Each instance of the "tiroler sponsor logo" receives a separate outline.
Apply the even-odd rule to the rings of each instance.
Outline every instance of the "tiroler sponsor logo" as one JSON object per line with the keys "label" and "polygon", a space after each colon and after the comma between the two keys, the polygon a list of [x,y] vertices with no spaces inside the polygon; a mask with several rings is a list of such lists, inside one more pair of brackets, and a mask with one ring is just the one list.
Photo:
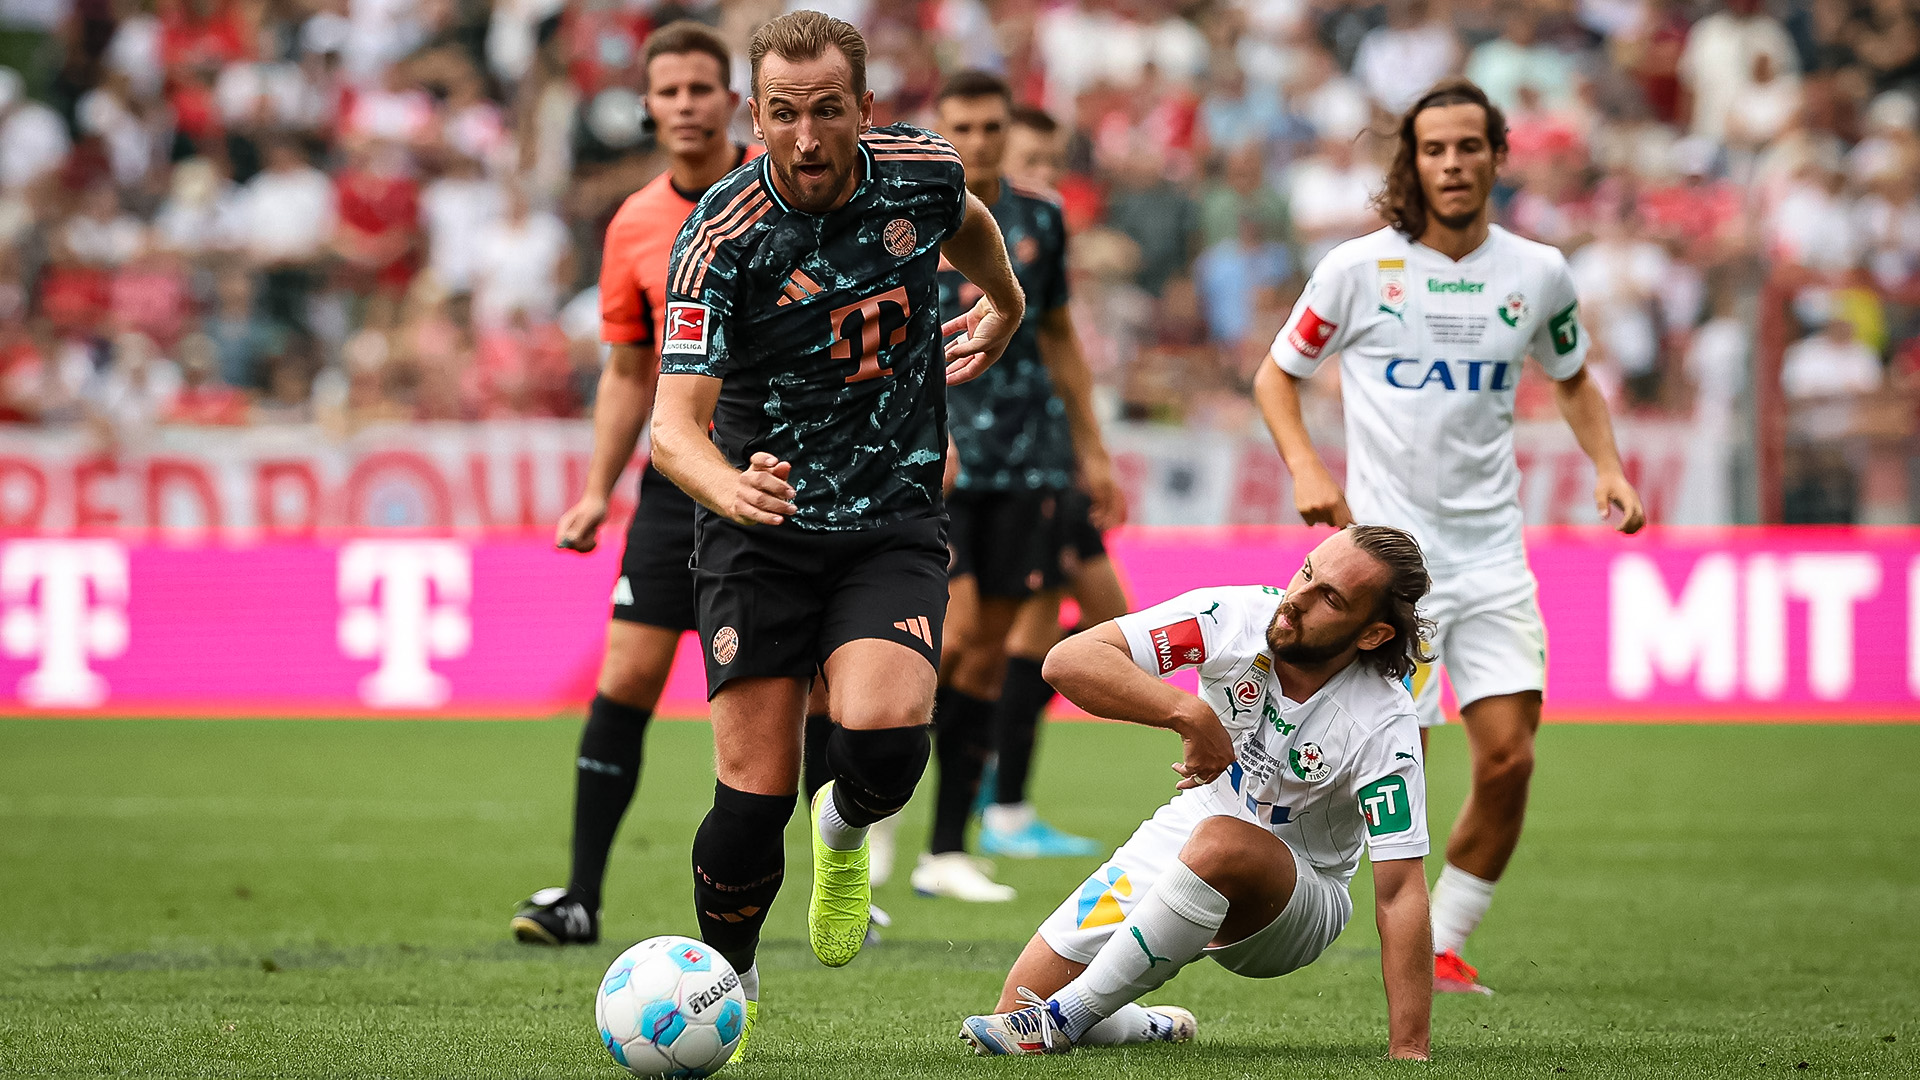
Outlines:
{"label": "tiroler sponsor logo", "polygon": [[1463,279],[1449,281],[1427,278],[1427,289],[1428,293],[1447,294],[1478,294],[1484,292],[1487,284]]}

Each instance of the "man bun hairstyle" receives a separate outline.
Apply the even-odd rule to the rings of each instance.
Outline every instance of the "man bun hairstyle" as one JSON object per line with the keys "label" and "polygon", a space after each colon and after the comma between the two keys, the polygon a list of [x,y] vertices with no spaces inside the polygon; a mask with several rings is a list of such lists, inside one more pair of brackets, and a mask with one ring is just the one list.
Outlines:
{"label": "man bun hairstyle", "polygon": [[1059,129],[1059,123],[1045,110],[1036,106],[1022,104],[1015,105],[1011,111],[1011,118],[1014,125],[1027,128],[1043,135],[1054,135]]}
{"label": "man bun hairstyle", "polygon": [[760,90],[760,72],[763,59],[770,54],[790,62],[813,60],[821,56],[830,48],[837,49],[847,60],[851,69],[852,91],[856,99],[864,96],[867,88],[866,69],[867,45],[858,29],[849,23],[818,11],[800,10],[783,15],[767,22],[753,35],[748,48],[753,93],[757,96]]}
{"label": "man bun hairstyle", "polygon": [[1372,201],[1372,206],[1394,229],[1410,239],[1418,239],[1427,228],[1428,208],[1417,168],[1418,149],[1414,132],[1416,117],[1427,109],[1464,104],[1478,105],[1485,111],[1487,143],[1496,154],[1508,149],[1508,130],[1504,114],[1475,83],[1468,79],[1456,77],[1442,80],[1411,105],[1400,119],[1395,157],[1386,175],[1386,186]]}
{"label": "man bun hairstyle", "polygon": [[1390,573],[1382,592],[1376,618],[1394,627],[1395,635],[1377,648],[1359,652],[1359,660],[1384,677],[1398,681],[1406,680],[1420,663],[1433,662],[1425,644],[1434,632],[1433,622],[1419,615],[1416,605],[1430,592],[1431,580],[1419,543],[1408,533],[1395,527],[1376,525],[1352,525],[1345,530],[1355,545],[1381,563]]}
{"label": "man bun hairstyle", "polygon": [[954,73],[941,84],[935,99],[935,105],[954,98],[967,99],[992,96],[1001,98],[1011,108],[1013,103],[1011,89],[1003,77],[988,71],[977,69],[966,69]]}
{"label": "man bun hairstyle", "polygon": [[732,54],[725,41],[712,27],[690,19],[680,19],[659,27],[647,37],[644,47],[643,67],[650,66],[652,60],[661,55],[703,54],[714,58],[719,66],[720,80],[723,88],[730,86]]}

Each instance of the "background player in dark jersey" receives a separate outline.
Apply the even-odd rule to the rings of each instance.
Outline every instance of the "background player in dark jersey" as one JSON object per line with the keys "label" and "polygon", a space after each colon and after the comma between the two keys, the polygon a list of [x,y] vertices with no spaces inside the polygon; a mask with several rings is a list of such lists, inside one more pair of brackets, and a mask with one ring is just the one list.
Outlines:
{"label": "background player in dark jersey", "polygon": [[[1041,676],[1042,660],[1063,635],[1060,622],[1063,597],[1070,595],[1078,606],[1078,627],[1092,626],[1124,615],[1131,607],[1104,544],[1103,531],[1123,524],[1124,501],[1117,499],[1102,508],[1081,487],[1068,490],[1056,511],[1055,568],[1045,587],[1023,602],[1006,639],[1006,673],[995,709],[995,767],[990,783],[992,801],[984,812],[979,844],[986,854],[1019,857],[1077,853],[1082,847],[1036,818],[1026,796],[1041,715],[1055,691]],[[1053,118],[1038,108],[1023,106],[1014,108],[1002,173],[1014,183],[1035,190],[1053,192],[1065,171],[1062,133]],[[1061,332],[1072,335],[1070,323]]]}
{"label": "background player in dark jersey", "polygon": [[[657,346],[671,243],[702,193],[750,155],[726,135],[740,97],[729,90],[730,53],[723,39],[706,26],[682,20],[655,31],[646,42],[647,105],[658,143],[668,156],[668,170],[626,200],[607,230],[601,277],[602,337],[611,347],[598,386],[594,410],[594,443],[584,492],[557,524],[556,547],[584,553],[595,549],[614,485],[628,463],[653,406],[659,362]],[[636,790],[646,729],[665,683],[682,633],[695,627],[694,585],[688,562],[693,548],[693,502],[649,464],[641,478],[639,506],[629,527],[599,678],[577,754],[570,883],[537,892],[512,919],[512,931],[522,941],[546,944],[591,943],[598,939],[603,876],[616,829]]]}
{"label": "background player in dark jersey", "polygon": [[[849,962],[861,946],[870,910],[866,828],[905,805],[925,766],[946,591],[942,497],[946,384],[973,378],[995,361],[1024,316],[1024,301],[990,211],[965,191],[959,156],[938,136],[901,124],[872,130],[864,42],[852,25],[809,10],[775,18],[753,36],[753,117],[769,153],[711,190],[683,229],[674,251],[655,440],[659,467],[700,503],[695,567],[718,769],[715,802],[694,839],[694,897],[702,935],[758,988],[753,960],[760,929],[784,877],[783,829],[791,813],[800,769],[802,709],[815,668],[824,668],[835,723],[825,755],[833,778],[813,800],[814,878],[808,923],[814,954],[832,967]],[[978,306],[951,326],[967,333],[942,353],[935,269],[942,253],[986,292]]]}
{"label": "background player in dark jersey", "polygon": [[[961,468],[948,501],[950,548],[949,612],[936,714],[939,784],[929,850],[911,875],[916,892],[974,901],[1011,900],[1014,890],[990,880],[964,850],[964,835],[984,765],[994,746],[994,711],[1007,667],[1004,642],[1022,603],[1058,576],[1057,515],[1076,478],[1105,516],[1118,516],[1120,501],[1091,402],[1092,378],[1077,344],[1067,306],[1066,232],[1060,205],[1049,195],[1005,180],[1001,168],[1011,122],[1011,93],[1002,78],[983,71],[962,71],[947,79],[936,100],[939,131],[961,153],[969,191],[991,207],[1028,300],[1027,317],[1000,362],[981,378],[948,390],[949,423]],[[973,303],[979,290],[955,271],[940,274],[942,313],[957,315]],[[1030,836],[1042,826],[1029,812],[1018,828]],[[1076,853],[1093,854],[1090,840]]]}

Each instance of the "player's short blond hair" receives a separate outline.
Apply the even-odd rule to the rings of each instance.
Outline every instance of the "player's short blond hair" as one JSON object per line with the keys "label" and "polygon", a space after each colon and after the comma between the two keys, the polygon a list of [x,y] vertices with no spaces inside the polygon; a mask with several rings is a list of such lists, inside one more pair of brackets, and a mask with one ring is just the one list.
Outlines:
{"label": "player's short blond hair", "polygon": [[850,23],[814,10],[800,10],[776,18],[761,26],[751,39],[748,51],[754,96],[759,93],[761,64],[764,57],[771,54],[790,62],[813,60],[823,55],[829,47],[836,49],[847,59],[851,70],[852,92],[856,98],[862,97],[867,89],[866,70],[867,46],[859,30]]}

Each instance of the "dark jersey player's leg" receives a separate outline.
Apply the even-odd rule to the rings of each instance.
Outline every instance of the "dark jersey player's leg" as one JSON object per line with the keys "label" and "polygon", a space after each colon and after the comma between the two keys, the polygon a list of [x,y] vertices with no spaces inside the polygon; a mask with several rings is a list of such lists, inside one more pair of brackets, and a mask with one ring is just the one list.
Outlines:
{"label": "dark jersey player's leg", "polygon": [[513,931],[521,940],[545,944],[590,943],[597,940],[604,877],[616,831],[638,787],[646,731],[668,675],[681,634],[695,627],[693,580],[689,562],[692,553],[694,502],[650,465],[641,475],[639,504],[628,528],[619,577],[615,585],[603,663],[578,748],[569,880],[565,890],[542,890],[513,918]]}

